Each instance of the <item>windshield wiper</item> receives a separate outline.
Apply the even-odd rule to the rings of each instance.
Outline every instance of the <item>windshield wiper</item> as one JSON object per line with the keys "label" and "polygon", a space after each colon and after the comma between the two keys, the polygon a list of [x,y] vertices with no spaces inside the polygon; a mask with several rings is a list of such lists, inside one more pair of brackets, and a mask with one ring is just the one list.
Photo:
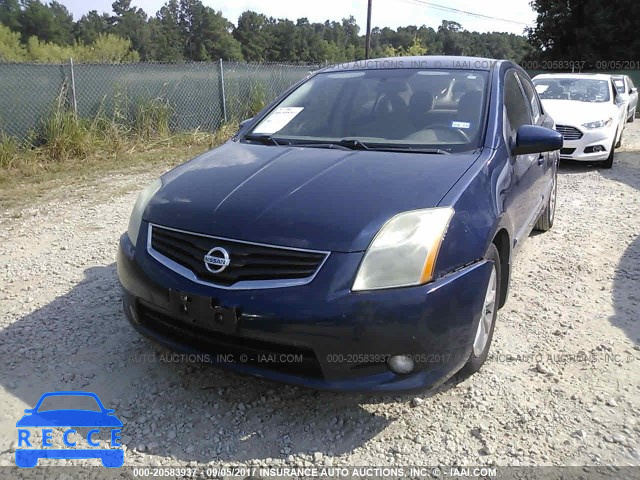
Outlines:
{"label": "windshield wiper", "polygon": [[372,143],[366,143],[359,139],[355,138],[344,138],[338,141],[314,142],[296,142],[279,138],[277,139],[267,134],[249,134],[244,136],[245,140],[260,142],[267,145],[288,146],[350,150],[380,151],[431,154],[437,154],[450,155],[449,151],[435,148],[426,148],[406,146],[399,146],[394,144]]}
{"label": "windshield wiper", "polygon": [[295,147],[323,148],[330,149],[334,149],[345,150],[349,151],[353,149],[342,144],[336,143],[332,143],[329,142],[325,143],[292,143],[288,145]]}
{"label": "windshield wiper", "polygon": [[366,144],[360,140],[356,138],[344,138],[335,143],[335,144],[354,150],[370,150],[371,148]]}
{"label": "windshield wiper", "polygon": [[379,151],[400,152],[430,154],[437,154],[450,155],[448,151],[436,148],[425,148],[372,142],[363,143],[365,142],[355,138],[345,138],[335,143],[335,144],[355,150]]}
{"label": "windshield wiper", "polygon": [[260,142],[266,145],[272,145],[281,146],[287,143],[281,143],[282,141],[281,139],[277,139],[267,134],[248,134],[244,136],[245,140]]}
{"label": "windshield wiper", "polygon": [[[335,149],[346,150],[369,150],[371,148],[358,139],[345,138],[345,139],[334,141],[330,140],[324,141],[297,141],[295,140],[287,141],[286,146],[317,148]],[[269,140],[269,141],[273,142],[274,138],[268,137],[270,138],[256,138],[256,140],[265,141]],[[246,138],[252,140],[253,134],[245,137]],[[281,141],[283,139],[277,139]]]}
{"label": "windshield wiper", "polygon": [[451,153],[445,150],[434,148],[419,148],[407,147],[385,146],[380,147],[370,147],[371,150],[384,151],[399,152],[410,153],[433,154],[451,155]]}

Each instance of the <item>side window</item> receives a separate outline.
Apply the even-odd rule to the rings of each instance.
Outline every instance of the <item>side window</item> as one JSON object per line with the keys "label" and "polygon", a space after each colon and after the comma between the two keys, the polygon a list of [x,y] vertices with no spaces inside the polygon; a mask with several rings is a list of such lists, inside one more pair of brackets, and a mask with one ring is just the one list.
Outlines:
{"label": "side window", "polygon": [[635,88],[634,84],[631,78],[629,77],[627,77],[629,91],[634,88]]}
{"label": "side window", "polygon": [[538,97],[530,81],[519,74],[518,75],[526,97],[531,107],[531,111],[533,115],[533,120],[534,124],[537,123],[541,115],[541,109]]}
{"label": "side window", "polygon": [[509,136],[514,135],[518,128],[523,125],[532,124],[528,103],[524,97],[518,81],[514,72],[508,72],[505,79],[504,101],[506,113],[511,131],[507,131]]}

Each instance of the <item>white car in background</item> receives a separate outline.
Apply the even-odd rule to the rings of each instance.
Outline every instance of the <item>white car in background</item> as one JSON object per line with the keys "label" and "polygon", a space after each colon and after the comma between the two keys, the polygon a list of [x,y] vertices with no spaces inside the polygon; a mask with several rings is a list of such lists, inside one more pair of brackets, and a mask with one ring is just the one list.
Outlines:
{"label": "white car in background", "polygon": [[625,103],[627,110],[627,122],[629,123],[633,122],[636,114],[638,99],[638,91],[630,77],[626,75],[613,76],[614,83],[617,88],[619,94]]}
{"label": "white car in background", "polygon": [[554,119],[557,131],[563,135],[564,144],[559,158],[591,162],[601,162],[605,168],[612,168],[615,148],[620,147],[626,119],[626,105],[620,96],[610,75],[602,74],[570,74],[542,74],[535,77],[533,82],[541,100],[545,111]]}

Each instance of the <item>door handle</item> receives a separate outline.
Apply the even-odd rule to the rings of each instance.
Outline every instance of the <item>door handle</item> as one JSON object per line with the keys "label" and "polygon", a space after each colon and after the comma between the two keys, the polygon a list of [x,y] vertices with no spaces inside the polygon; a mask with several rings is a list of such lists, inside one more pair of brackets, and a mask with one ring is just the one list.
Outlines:
{"label": "door handle", "polygon": [[541,153],[538,158],[538,165],[543,165],[545,161],[545,155]]}

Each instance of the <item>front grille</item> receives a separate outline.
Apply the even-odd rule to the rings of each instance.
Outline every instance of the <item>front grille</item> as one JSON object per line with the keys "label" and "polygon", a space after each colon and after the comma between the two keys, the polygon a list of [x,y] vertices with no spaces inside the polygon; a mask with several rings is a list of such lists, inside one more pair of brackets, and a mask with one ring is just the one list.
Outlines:
{"label": "front grille", "polygon": [[560,150],[560,154],[563,155],[570,155],[574,153],[576,149],[574,148],[563,148]]}
{"label": "front grille", "polygon": [[[241,359],[243,365],[251,365],[266,369],[312,378],[323,378],[321,367],[316,355],[311,348],[284,344],[215,332],[186,323],[150,308],[139,301],[137,307],[138,318],[141,324],[156,333],[209,356],[211,362],[237,361]],[[230,354],[234,360],[229,359]]]}
{"label": "front grille", "polygon": [[583,134],[581,131],[574,127],[561,125],[556,125],[556,130],[562,135],[565,140],[577,140],[582,138]]}
{"label": "front grille", "polygon": [[[150,225],[150,253],[160,260],[155,252],[177,264],[191,273],[200,281],[224,287],[243,286],[261,288],[272,286],[284,286],[304,284],[312,280],[329,253],[262,245],[184,232],[152,225]],[[228,252],[230,264],[220,273],[213,273],[205,267],[204,257],[215,247],[223,248]],[[259,284],[243,282],[269,282]],[[179,269],[173,268],[180,273],[184,273]]]}

